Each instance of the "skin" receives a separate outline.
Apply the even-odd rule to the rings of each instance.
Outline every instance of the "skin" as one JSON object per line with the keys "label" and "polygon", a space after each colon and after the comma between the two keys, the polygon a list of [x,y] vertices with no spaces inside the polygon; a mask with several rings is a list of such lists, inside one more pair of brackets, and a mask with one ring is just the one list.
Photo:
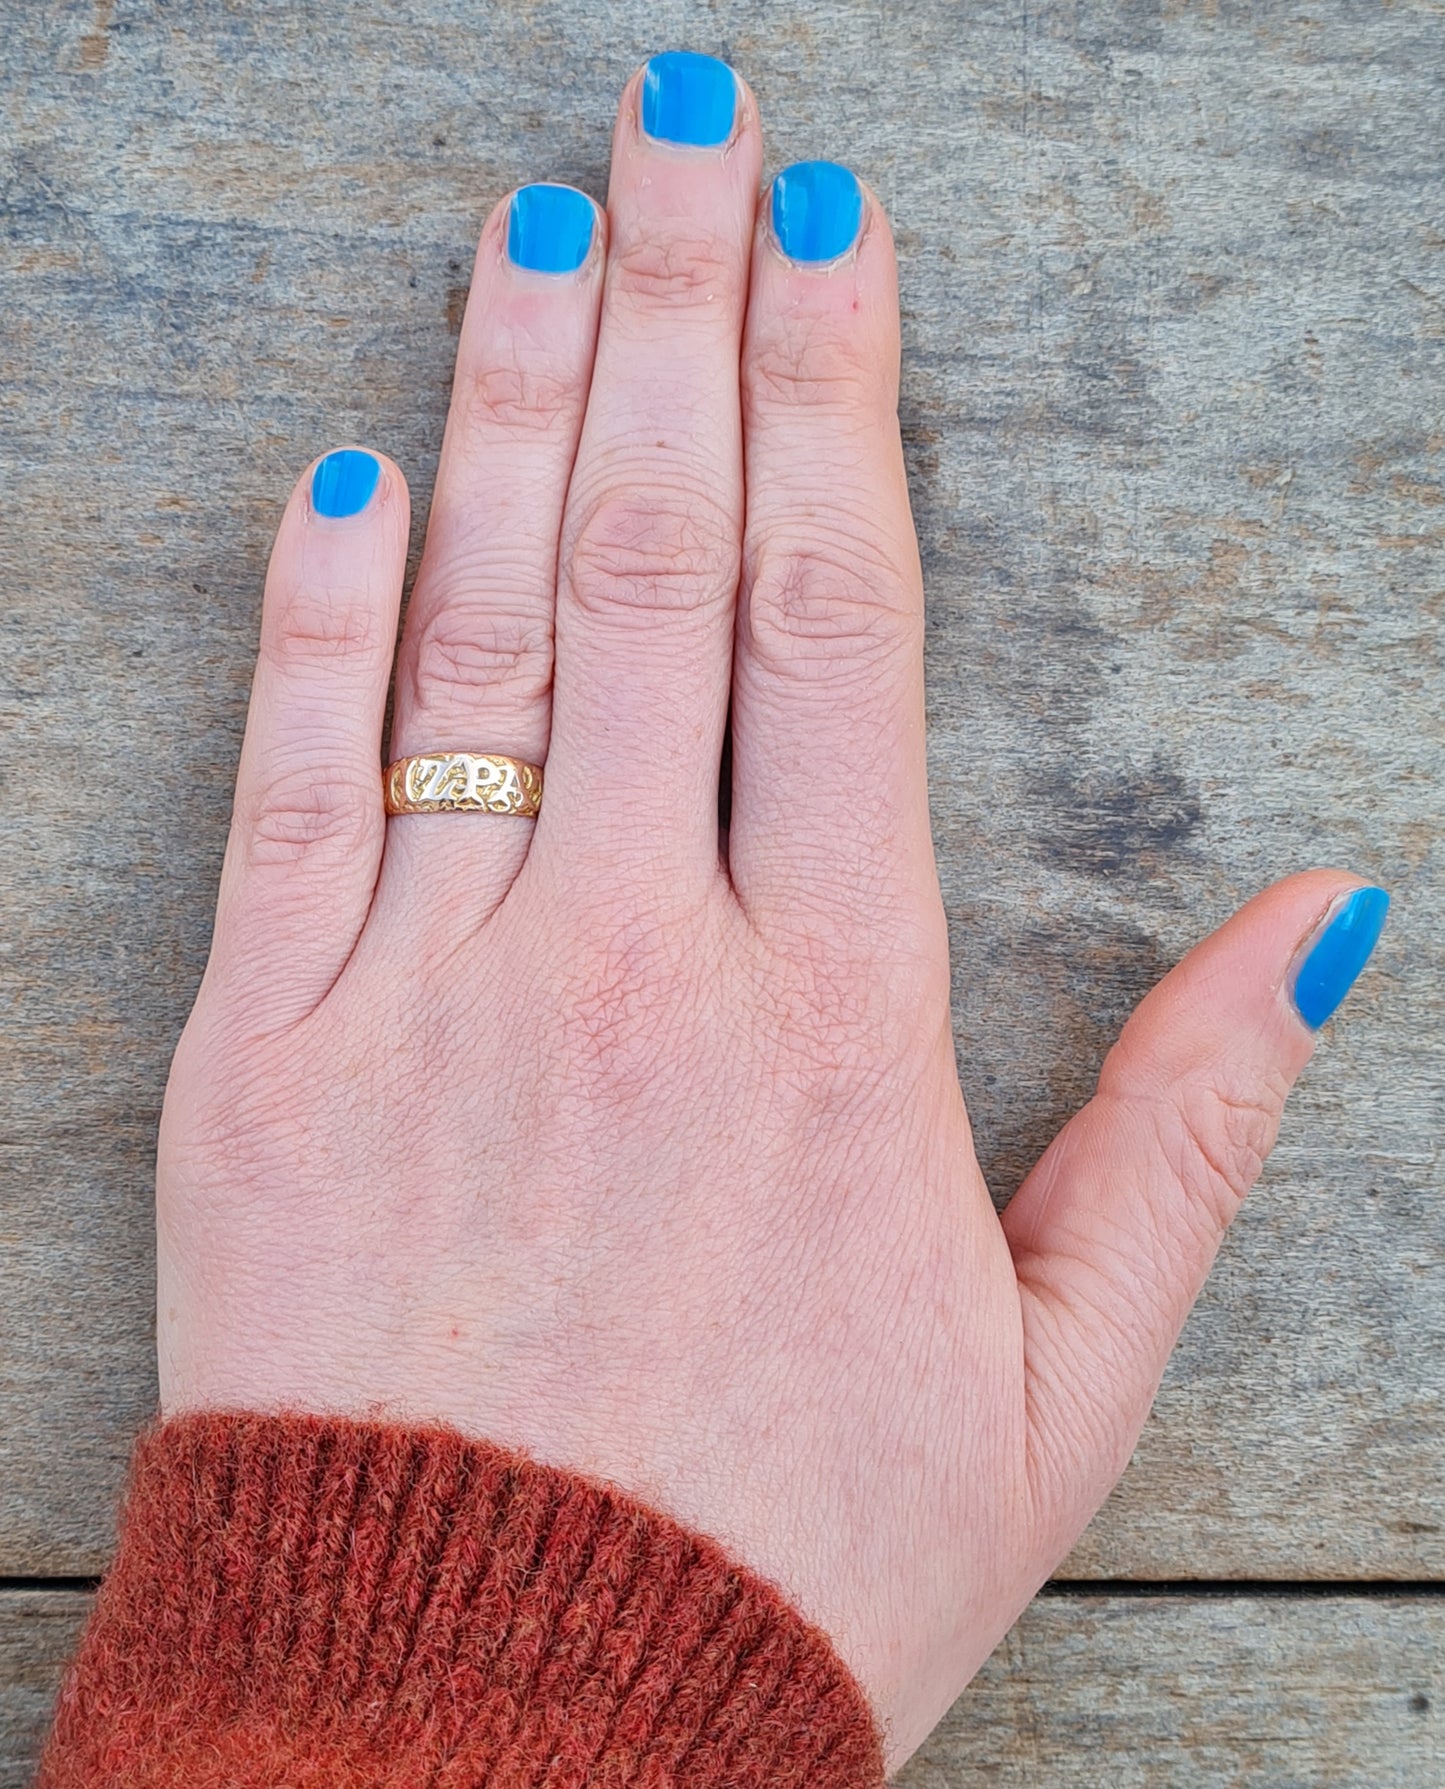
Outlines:
{"label": "skin", "polygon": [[[872,196],[857,250],[826,270],[791,266],[770,237],[756,103],[743,89],[735,138],[721,150],[676,149],[642,137],[635,77],[620,102],[607,214],[582,272],[553,278],[509,265],[504,203],[482,233],[426,545],[397,660],[392,755],[446,748],[500,751],[547,764],[541,817],[383,816],[378,769],[408,535],[408,491],[391,461],[361,516],[318,517],[303,477],[285,510],[266,585],[260,648],[210,963],[170,1077],[159,1152],[159,1347],[163,1411],[243,1406],[438,1421],[617,1483],[728,1546],[830,1635],[884,1723],[890,1768],[914,1751],[1076,1537],[1122,1470],[1220,1238],[1273,1142],[1284,1098],[1313,1046],[1288,997],[1292,964],[1354,877],[1316,870],[1273,886],[1194,951],[1141,1004],[1104,1066],[1097,1091],[998,1218],[975,1160],[953,1055],[946,939],[925,792],[921,580],[897,427],[898,313],[890,231]],[[718,832],[719,761],[731,712],[731,826]]]}

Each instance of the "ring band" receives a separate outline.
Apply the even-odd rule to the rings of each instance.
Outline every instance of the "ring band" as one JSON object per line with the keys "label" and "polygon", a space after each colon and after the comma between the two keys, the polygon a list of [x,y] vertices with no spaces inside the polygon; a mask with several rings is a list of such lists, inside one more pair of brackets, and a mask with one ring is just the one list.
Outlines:
{"label": "ring band", "polygon": [[542,768],[508,756],[454,751],[412,755],[391,763],[384,772],[384,805],[388,816],[443,812],[482,812],[534,818],[539,811],[542,791]]}

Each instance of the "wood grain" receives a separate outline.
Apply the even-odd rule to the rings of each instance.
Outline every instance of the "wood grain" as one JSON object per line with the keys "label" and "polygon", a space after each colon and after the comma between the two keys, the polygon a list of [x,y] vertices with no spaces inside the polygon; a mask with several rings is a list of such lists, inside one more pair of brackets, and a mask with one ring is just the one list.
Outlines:
{"label": "wood grain", "polygon": [[362,438],[397,455],[425,512],[473,239],[487,207],[519,179],[553,175],[603,192],[612,107],[628,70],[659,42],[688,42],[732,57],[761,96],[772,167],[802,152],[844,156],[872,180],[897,219],[905,309],[904,427],[929,587],[933,808],[953,937],[959,1062],[985,1161],[1001,1198],[1089,1085],[1127,1008],[1190,943],[1268,879],[1311,862],[1342,862],[1391,887],[1398,907],[1378,961],[1292,1101],[1280,1147],[1186,1335],[1131,1473],[1065,1568],[1074,1575],[1424,1578],[1445,1568],[1439,1361],[1445,1356],[1438,631],[1442,602],[1442,50],[1437,7],[1049,0],[1037,5],[715,4],[431,1],[263,7],[0,2],[4,240],[0,247],[0,561],[4,766],[0,891],[5,1050],[0,1288],[0,1571],[84,1575],[102,1565],[128,1439],[151,1404],[151,1147],[168,1056],[203,963],[269,539],[290,480],[325,445]]}
{"label": "wood grain", "polygon": [[1034,1604],[897,1780],[903,1789],[1201,1789],[1267,1785],[1276,1789],[1420,1789],[1445,1777],[1441,1708],[1445,1605],[1439,1598],[1091,1596],[1048,1595]]}
{"label": "wood grain", "polygon": [[[1034,1604],[896,1782],[905,1789],[1190,1789],[1264,1785],[1274,1789],[1423,1789],[1441,1779],[1445,1753],[1440,1716],[1445,1695],[1445,1600],[1435,1597],[1211,1597],[1084,1595],[1048,1595]],[[85,1617],[89,1598],[66,1592],[0,1593],[0,1789],[24,1789],[30,1781],[56,1683]]]}
{"label": "wood grain", "polygon": [[74,1650],[91,1603],[90,1596],[70,1591],[0,1591],[0,1789],[22,1789],[30,1783],[64,1665]]}

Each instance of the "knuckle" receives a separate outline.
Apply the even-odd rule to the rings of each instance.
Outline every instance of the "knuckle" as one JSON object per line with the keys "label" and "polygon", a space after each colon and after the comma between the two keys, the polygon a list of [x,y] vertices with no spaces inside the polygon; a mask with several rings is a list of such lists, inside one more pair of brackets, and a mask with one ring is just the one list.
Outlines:
{"label": "knuckle", "polygon": [[259,865],[292,863],[305,860],[339,861],[372,845],[382,825],[379,781],[374,787],[352,776],[324,774],[309,766],[283,772],[268,780],[237,814],[245,836],[248,862]]}
{"label": "knuckle", "polygon": [[920,623],[907,600],[901,575],[877,549],[839,539],[831,541],[766,541],[753,558],[745,611],[750,646],[762,665],[796,676],[818,675],[843,660],[866,673],[875,670],[879,660],[915,646]]}
{"label": "knuckle", "polygon": [[283,669],[314,661],[374,661],[391,642],[384,639],[380,614],[362,587],[338,585],[322,586],[306,585],[287,588],[279,598],[262,633],[260,655]]}
{"label": "knuckle", "polygon": [[466,425],[460,435],[464,444],[469,433],[516,432],[523,430],[545,433],[571,426],[580,404],[580,385],[574,368],[543,356],[526,362],[519,356],[510,361],[478,365],[463,384],[463,403]]}
{"label": "knuckle", "polygon": [[1222,1230],[1232,1221],[1248,1191],[1258,1177],[1278,1132],[1280,1101],[1265,1093],[1237,1091],[1212,1083],[1187,1083],[1159,1114],[1160,1139],[1173,1181],[1210,1231]]}
{"label": "knuckle", "polygon": [[720,295],[731,294],[740,280],[739,256],[717,237],[696,231],[689,233],[641,233],[614,246],[608,273],[609,300],[648,310],[664,305],[672,309],[696,306],[716,315]]}
{"label": "knuckle", "polygon": [[676,610],[686,612],[710,608],[729,600],[736,583],[738,553],[734,523],[712,496],[641,487],[600,497],[587,510],[571,545],[568,562],[571,591],[582,608],[599,612]]}
{"label": "knuckle", "polygon": [[419,631],[412,663],[412,690],[419,706],[450,693],[501,693],[524,703],[542,699],[551,685],[552,639],[549,617],[474,601],[440,601]]}
{"label": "knuckle", "polygon": [[860,410],[877,411],[884,402],[891,408],[891,394],[884,369],[871,345],[825,318],[796,319],[762,336],[754,345],[747,370],[752,401],[780,407],[803,406],[846,414]]}

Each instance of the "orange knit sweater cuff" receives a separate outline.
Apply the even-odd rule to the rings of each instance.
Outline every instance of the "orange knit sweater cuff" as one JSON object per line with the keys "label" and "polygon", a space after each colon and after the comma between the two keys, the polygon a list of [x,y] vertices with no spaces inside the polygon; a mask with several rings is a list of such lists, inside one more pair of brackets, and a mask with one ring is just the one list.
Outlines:
{"label": "orange knit sweater cuff", "polygon": [[582,1789],[876,1789],[883,1779],[879,1736],[862,1693],[824,1635],[713,1543],[608,1487],[453,1432],[312,1416],[191,1415],[154,1425],[136,1446],[116,1558],[64,1690],[37,1789],[381,1789]]}

